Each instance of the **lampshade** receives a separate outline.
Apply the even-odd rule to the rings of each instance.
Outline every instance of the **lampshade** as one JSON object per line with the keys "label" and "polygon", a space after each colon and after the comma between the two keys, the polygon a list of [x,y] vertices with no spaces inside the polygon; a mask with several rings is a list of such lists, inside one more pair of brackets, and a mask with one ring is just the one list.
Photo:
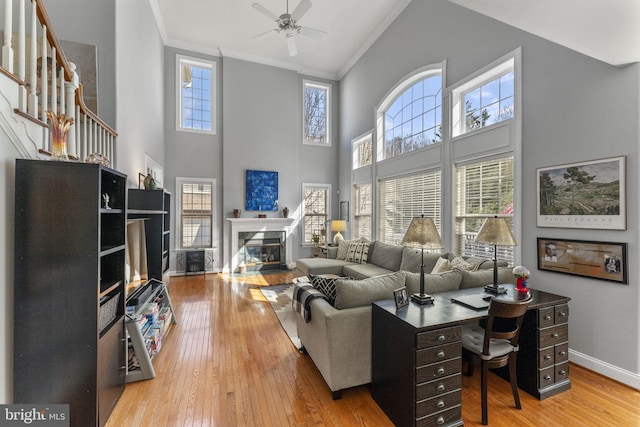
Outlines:
{"label": "lampshade", "polygon": [[475,239],[475,242],[500,246],[517,246],[516,240],[505,218],[497,217],[487,218],[483,224],[478,234]]}
{"label": "lampshade", "polygon": [[401,242],[401,245],[427,249],[439,249],[444,247],[443,243],[435,225],[431,218],[425,218],[423,214],[422,216],[413,218]]}
{"label": "lampshade", "polygon": [[331,231],[334,232],[340,232],[345,231],[347,230],[346,221],[344,220],[332,220],[331,223]]}

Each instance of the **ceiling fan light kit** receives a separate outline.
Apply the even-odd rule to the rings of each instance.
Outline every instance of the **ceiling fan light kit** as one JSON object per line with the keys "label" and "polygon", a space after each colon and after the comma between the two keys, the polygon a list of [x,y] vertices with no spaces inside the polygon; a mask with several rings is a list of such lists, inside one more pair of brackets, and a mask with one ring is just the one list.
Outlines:
{"label": "ceiling fan light kit", "polygon": [[313,38],[318,39],[322,38],[326,36],[326,32],[307,27],[299,26],[298,22],[312,6],[310,0],[302,0],[291,14],[289,14],[289,5],[287,0],[286,5],[286,13],[277,16],[259,3],[253,3],[252,7],[277,23],[277,28],[259,34],[253,37],[253,39],[261,39],[266,37],[275,33],[284,33],[285,38],[287,45],[289,56],[296,56],[298,52],[295,39],[296,34]]}

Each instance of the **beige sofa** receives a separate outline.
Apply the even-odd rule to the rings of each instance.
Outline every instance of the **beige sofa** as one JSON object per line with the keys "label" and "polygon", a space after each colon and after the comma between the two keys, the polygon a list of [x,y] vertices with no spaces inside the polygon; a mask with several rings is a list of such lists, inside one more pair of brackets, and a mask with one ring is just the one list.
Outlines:
{"label": "beige sofa", "polygon": [[[397,271],[357,280],[340,279],[335,282],[336,297],[334,306],[321,297],[313,299],[309,307],[311,318],[308,323],[300,314],[296,316],[298,336],[306,352],[312,359],[332,392],[334,399],[339,399],[344,389],[371,382],[371,303],[376,300],[393,299],[393,290],[406,285],[409,294],[419,292],[419,274],[398,269]],[[428,294],[487,285],[493,282],[492,262],[466,259],[474,262],[470,270],[455,269],[437,274],[425,274],[425,290]],[[352,275],[359,269],[349,263],[330,263],[331,259],[323,261],[317,258],[306,264],[300,270],[307,274],[323,274]],[[515,278],[510,267],[500,267],[499,272],[499,283],[515,283]],[[425,254],[425,271],[431,271],[441,254]],[[410,250],[409,257],[415,255],[415,250],[399,247],[395,247],[402,253]],[[418,254],[418,272],[420,263]]]}

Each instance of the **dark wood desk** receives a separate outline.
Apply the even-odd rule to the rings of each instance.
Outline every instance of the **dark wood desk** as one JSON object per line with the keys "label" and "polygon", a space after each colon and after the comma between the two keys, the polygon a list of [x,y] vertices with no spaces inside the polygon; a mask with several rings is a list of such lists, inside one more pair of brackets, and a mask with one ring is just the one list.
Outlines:
{"label": "dark wood desk", "polygon": [[[461,329],[463,324],[475,322],[488,316],[488,310],[475,310],[450,301],[453,297],[483,292],[482,287],[432,295],[436,298],[434,304],[421,306],[412,302],[407,306],[396,310],[394,300],[374,301],[372,311],[372,396],[396,426],[462,426],[461,409]],[[523,321],[518,358],[518,383],[520,388],[540,399],[548,397],[572,387],[568,375],[568,304],[569,298],[531,289],[532,301]],[[517,293],[512,285],[506,285],[508,293],[497,298],[513,298]],[[508,373],[497,372],[504,376]]]}

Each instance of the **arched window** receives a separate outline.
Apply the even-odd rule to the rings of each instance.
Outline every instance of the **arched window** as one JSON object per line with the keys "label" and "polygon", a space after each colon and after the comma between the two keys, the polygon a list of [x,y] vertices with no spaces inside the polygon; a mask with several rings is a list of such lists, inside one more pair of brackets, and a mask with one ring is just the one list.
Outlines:
{"label": "arched window", "polygon": [[389,159],[442,141],[442,77],[440,68],[419,72],[401,82],[385,99],[379,109],[379,125],[383,125],[378,134],[382,136],[378,149],[378,160]]}

